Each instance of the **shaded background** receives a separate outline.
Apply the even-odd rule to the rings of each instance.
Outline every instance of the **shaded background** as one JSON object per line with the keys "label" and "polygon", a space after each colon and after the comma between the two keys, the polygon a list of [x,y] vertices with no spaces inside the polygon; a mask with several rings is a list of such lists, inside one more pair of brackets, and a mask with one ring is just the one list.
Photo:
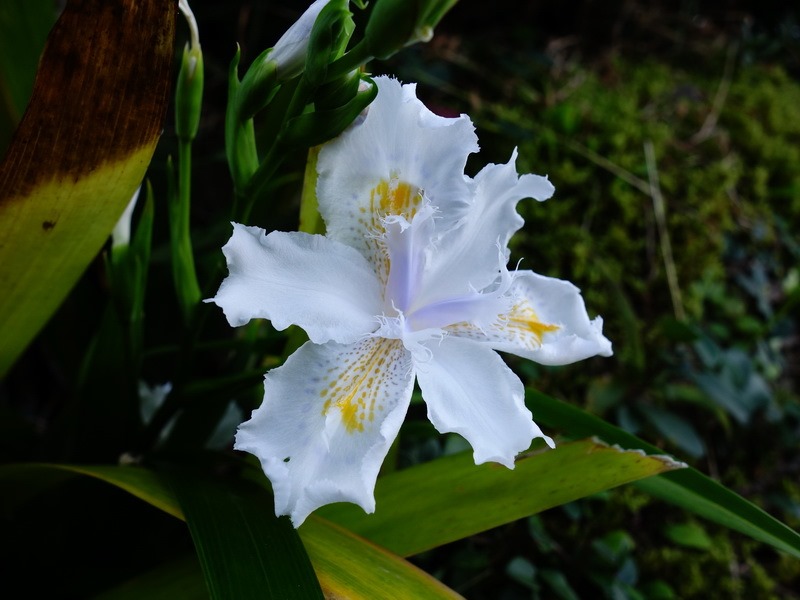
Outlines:
{"label": "shaded background", "polygon": [[[696,2],[580,1],[561,3],[463,0],[443,20],[434,39],[369,67],[418,84],[419,95],[439,114],[469,113],[476,125],[483,150],[467,167],[473,174],[487,162],[506,162],[514,146],[519,148],[518,171],[547,174],[557,188],[552,201],[519,204],[527,225],[513,240],[512,251],[523,267],[570,280],[583,289],[589,313],[602,315],[616,355],[567,367],[547,368],[508,358],[527,384],[587,408],[701,469],[796,528],[800,527],[800,488],[797,307],[800,288],[800,31],[797,9],[784,2]],[[695,519],[627,487],[577,502],[419,556],[414,561],[469,598],[798,598],[800,564],[759,543]],[[57,498],[33,498],[25,514],[2,522],[7,541],[0,556],[12,580],[61,597],[85,597],[192,548],[183,526],[96,482],[71,482]],[[138,432],[81,428],[74,381],[100,317],[85,308],[104,303],[102,264],[99,260],[0,389],[0,459],[111,462],[136,445]],[[206,62],[206,104],[195,154],[194,240],[201,270],[211,272],[228,233],[224,217],[231,203],[231,185],[224,160],[223,129],[227,71],[237,40],[242,46],[244,66],[279,37],[307,3],[220,2],[194,1]],[[274,186],[274,201],[255,211],[251,224],[277,229],[295,229],[304,155],[292,156]],[[401,435],[401,464],[411,464],[465,448],[457,436],[440,437],[427,422],[423,405],[415,404]],[[158,213],[151,289],[170,288],[164,202]],[[150,293],[148,345],[168,344],[174,314]],[[164,195],[164,159],[175,151],[173,126],[169,123],[150,172],[157,194]],[[157,352],[143,366],[151,382],[165,381],[172,364]],[[175,452],[198,442],[177,427]],[[284,338],[272,335],[264,343],[279,356]],[[88,509],[80,499],[89,491],[103,501]],[[197,371],[220,369],[221,362],[211,356]],[[229,446],[235,423],[222,432],[220,447]],[[226,326],[220,315],[213,325],[223,337]],[[113,514],[130,515],[124,531]],[[219,420],[222,409],[201,418]]]}

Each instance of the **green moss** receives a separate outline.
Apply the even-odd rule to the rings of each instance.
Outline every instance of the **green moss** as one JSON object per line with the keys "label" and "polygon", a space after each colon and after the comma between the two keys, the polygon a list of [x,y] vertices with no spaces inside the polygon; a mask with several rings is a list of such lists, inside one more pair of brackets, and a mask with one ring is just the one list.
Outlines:
{"label": "green moss", "polygon": [[[800,84],[776,66],[736,66],[720,113],[711,115],[726,58],[721,54],[680,67],[640,57],[603,64],[602,71],[572,63],[547,72],[528,63],[525,70],[496,74],[483,82],[504,81],[500,90],[470,82],[469,89],[481,99],[468,110],[478,126],[483,156],[495,162],[507,160],[509,146],[519,145],[518,171],[547,174],[557,190],[547,203],[523,202],[518,207],[527,224],[513,240],[512,261],[524,257],[521,267],[575,282],[582,290],[590,315],[603,314],[605,331],[614,344],[615,356],[552,369],[509,359],[530,384],[565,399],[586,404],[610,420],[624,413],[634,426],[641,405],[656,405],[686,419],[708,446],[713,462],[697,461],[701,470],[712,464],[724,482],[796,528],[800,523],[799,485],[774,479],[776,470],[791,464],[797,440],[796,420],[776,418],[770,424],[759,409],[744,426],[719,409],[687,375],[688,370],[717,376],[718,367],[703,362],[686,338],[670,337],[663,325],[674,313],[650,186],[644,146],[652,143],[675,266],[688,323],[705,334],[720,356],[733,347],[745,353],[754,369],[765,374],[763,349],[789,342],[797,326],[788,308],[780,325],[765,314],[782,311],[781,284],[797,266],[796,232],[800,230]],[[535,566],[563,569],[572,585],[589,597],[598,593],[589,571],[601,578],[610,574],[593,563],[592,542],[614,531],[628,531],[634,540],[640,590],[659,579],[670,583],[677,598],[798,598],[787,591],[800,588],[800,561],[786,558],[762,544],[711,525],[707,530],[714,543],[709,551],[676,546],[663,534],[664,525],[686,523],[687,515],[625,487],[607,497],[575,503],[568,518],[562,509],[542,515],[542,524],[564,552],[558,558],[533,552],[526,558]],[[765,305],[741,283],[755,265],[764,268],[766,295]],[[772,361],[771,383],[793,377],[790,355]],[[641,419],[640,436],[681,454]],[[796,382],[786,389],[787,404],[797,404]],[[691,391],[678,397],[676,389]]]}
{"label": "green moss", "polygon": [[[639,318],[647,321],[673,312],[652,200],[648,194],[610,171],[607,162],[647,186],[648,173],[643,146],[649,141],[654,147],[676,272],[689,317],[703,320],[708,289],[716,284],[725,291],[727,274],[719,267],[727,239],[756,221],[770,222],[776,214],[793,227],[800,227],[800,86],[778,68],[748,67],[736,71],[716,126],[703,140],[693,139],[707,119],[719,82],[701,73],[690,73],[659,63],[619,63],[615,65],[615,76],[601,78],[593,72],[573,68],[563,81],[551,81],[552,90],[537,95],[523,84],[517,97],[486,105],[486,112],[475,120],[503,133],[516,130],[520,148],[519,171],[546,172],[556,187],[556,196],[545,204],[523,203],[519,206],[527,224],[515,243],[514,252],[531,260],[526,265],[549,274],[570,279],[584,290],[591,312],[604,314],[611,338],[618,338],[619,307],[608,290],[608,274],[621,275],[621,288]],[[745,308],[731,304],[725,310],[737,318]]]}

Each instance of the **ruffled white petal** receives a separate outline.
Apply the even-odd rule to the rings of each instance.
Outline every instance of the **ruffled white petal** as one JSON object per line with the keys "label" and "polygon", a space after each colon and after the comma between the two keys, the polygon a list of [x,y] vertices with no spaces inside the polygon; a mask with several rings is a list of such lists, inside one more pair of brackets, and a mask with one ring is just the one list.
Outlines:
{"label": "ruffled white petal", "polygon": [[549,365],[565,364],[595,355],[611,355],[611,344],[602,334],[602,319],[590,320],[578,289],[569,282],[507,269],[509,238],[524,224],[515,207],[522,198],[548,199],[555,189],[545,177],[517,174],[515,150],[507,164],[486,166],[473,180],[463,174],[468,155],[479,148],[472,124],[466,116],[450,119],[434,115],[416,97],[415,87],[379,76],[378,95],[365,117],[319,151],[317,194],[319,207],[327,227],[327,236],[272,232],[238,225],[224,250],[230,272],[212,301],[222,307],[231,325],[241,325],[253,318],[269,318],[278,330],[295,323],[305,329],[311,339],[280,367],[266,374],[264,403],[237,432],[235,448],[255,454],[274,487],[276,515],[289,514],[296,527],[316,508],[337,501],[355,502],[368,512],[374,511],[374,485],[383,460],[402,423],[416,376],[428,407],[428,416],[438,431],[459,433],[473,446],[475,463],[494,461],[513,469],[515,456],[539,436],[552,446],[525,406],[523,384],[494,350],[506,351]]}
{"label": "ruffled white petal", "polygon": [[347,246],[322,236],[295,232],[275,232],[265,235],[264,229],[234,224],[233,235],[223,249],[230,272],[212,301],[222,308],[231,326],[240,326],[254,318],[267,318],[280,331],[293,324],[303,327],[313,342],[322,343],[331,340],[348,344],[378,328],[376,317],[382,310],[382,291],[371,266],[358,252]]}
{"label": "ruffled white petal", "polygon": [[513,310],[502,316],[494,326],[480,330],[474,327],[457,326],[450,329],[455,335],[484,343],[497,350],[509,352],[545,365],[564,365],[597,355],[612,356],[611,342],[602,335],[602,318],[589,319],[580,290],[568,281],[542,276],[530,271],[515,272],[511,293],[515,300]]}
{"label": "ruffled white petal", "polygon": [[342,501],[353,502],[369,513],[374,511],[374,486],[381,465],[403,421],[410,399],[414,378],[410,357],[399,340],[369,338],[352,345],[305,343],[284,365],[266,374],[264,402],[238,430],[234,448],[255,454],[272,483],[276,515],[289,515],[297,528],[314,509],[326,504]]}
{"label": "ruffled white petal", "polygon": [[495,352],[488,347],[466,339],[451,336],[426,343],[430,353],[430,360],[417,364],[417,375],[424,400],[428,408],[428,417],[439,432],[457,432],[473,446],[475,464],[492,461],[513,469],[515,456],[529,447],[533,437],[543,437],[552,447],[552,440],[544,435],[532,419],[531,412],[524,406],[524,391],[522,383]]}
{"label": "ruffled white petal", "polygon": [[[465,205],[470,192],[464,170],[468,154],[479,150],[474,128],[468,117],[446,118],[435,115],[416,98],[416,87],[412,84],[404,85],[387,77],[376,77],[379,94],[370,107],[364,121],[353,126],[321,149],[317,166],[318,175],[317,194],[320,212],[326,223],[328,236],[355,248],[373,262],[380,260],[380,249],[375,242],[375,234],[382,232],[381,219],[388,214],[402,215],[410,221],[423,196],[437,209],[442,220],[440,230],[453,215],[453,208]],[[389,185],[380,189],[382,182]]]}
{"label": "ruffled white petal", "polygon": [[431,253],[429,264],[424,276],[425,293],[418,298],[422,304],[429,304],[450,297],[462,295],[471,290],[482,290],[493,283],[508,260],[508,243],[511,237],[523,224],[523,220],[516,211],[516,205],[521,199],[528,198],[544,201],[552,196],[554,188],[547,178],[529,174],[518,176],[515,165],[517,154],[516,149],[507,164],[491,164],[482,169],[471,184],[473,196],[469,210],[463,212],[457,227],[444,233],[436,245],[436,251]]}

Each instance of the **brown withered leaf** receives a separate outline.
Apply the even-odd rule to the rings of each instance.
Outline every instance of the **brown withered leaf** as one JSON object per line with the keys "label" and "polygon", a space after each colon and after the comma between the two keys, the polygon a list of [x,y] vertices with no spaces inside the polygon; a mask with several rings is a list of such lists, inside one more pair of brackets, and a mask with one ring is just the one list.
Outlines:
{"label": "brown withered leaf", "polygon": [[0,377],[7,370],[50,317],[103,244],[144,175],[160,135],[170,93],[177,2],[173,0],[70,0],[51,32],[39,66],[32,99],[0,167],[0,330]]}

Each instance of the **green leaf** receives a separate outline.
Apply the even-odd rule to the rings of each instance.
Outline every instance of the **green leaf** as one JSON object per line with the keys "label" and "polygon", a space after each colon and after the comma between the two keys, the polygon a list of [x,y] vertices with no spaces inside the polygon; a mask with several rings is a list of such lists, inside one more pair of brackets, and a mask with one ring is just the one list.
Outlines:
{"label": "green leaf", "polygon": [[[323,519],[311,515],[299,532],[326,597],[371,600],[382,597],[411,598],[425,600],[456,598],[460,596],[427,574],[396,555],[386,551]],[[158,475],[147,469],[136,467],[105,467],[37,464],[0,465],[0,506],[9,512],[16,505],[75,474],[80,474],[96,478],[122,489],[177,518],[184,519],[183,512],[174,493]],[[265,515],[273,515],[272,499],[259,490],[255,493],[260,500],[257,509]],[[176,577],[183,578],[186,574],[178,570]],[[154,577],[164,575],[156,573]],[[151,597],[145,594],[139,597]]]}
{"label": "green leaf", "polygon": [[67,479],[74,474],[86,475],[103,481],[121,489],[173,516],[183,520],[183,514],[173,494],[156,473],[147,469],[136,467],[98,466],[85,466],[58,464],[29,463],[0,466],[0,505],[11,511],[15,506],[47,488]]}
{"label": "green leaf", "polygon": [[370,516],[351,504],[336,504],[321,508],[319,514],[401,555],[409,556],[610,488],[682,466],[666,457],[646,456],[639,452],[623,451],[594,439],[561,444],[554,450],[528,452],[519,458],[513,471],[496,464],[475,465],[470,452],[445,457],[379,478],[375,493],[377,512]]}
{"label": "green leaf", "polygon": [[161,566],[94,597],[93,600],[140,600],[144,597],[148,600],[173,600],[177,598],[181,600],[208,600],[208,592],[197,557],[192,555]]}
{"label": "green leaf", "polygon": [[273,499],[267,491],[246,481],[227,481],[223,483],[208,477],[175,470],[166,475],[186,518],[212,599],[224,599],[235,598],[239,600],[276,598],[311,599],[323,597],[310,562],[299,537],[288,519],[275,517],[272,511]]}
{"label": "green leaf", "polygon": [[553,569],[540,569],[539,576],[547,585],[557,597],[563,600],[579,600],[579,597],[569,583],[565,575],[560,571]]}
{"label": "green leaf", "polygon": [[49,31],[56,19],[57,14],[52,0],[4,0],[0,5],[0,86],[0,153],[4,150],[13,131],[21,118],[30,97],[34,82],[38,62]]}
{"label": "green leaf", "polygon": [[673,542],[681,546],[694,548],[702,550],[710,550],[713,544],[703,527],[696,523],[686,522],[688,523],[672,524],[665,526],[664,531],[665,535]]}
{"label": "green leaf", "polygon": [[390,552],[367,542],[356,535],[325,520],[312,515],[299,530],[301,536],[328,598],[339,598],[371,600],[378,598],[389,598],[425,600],[462,598],[458,594],[424,572]]}
{"label": "green leaf", "polygon": [[640,412],[660,434],[664,436],[673,444],[693,458],[699,458],[705,454],[705,448],[702,440],[692,425],[682,418],[670,411],[654,406],[640,406]]}
{"label": "green leaf", "polygon": [[[707,519],[735,530],[800,558],[800,534],[793,530],[747,500],[693,468],[688,468],[635,483],[637,487],[652,495],[690,511]],[[570,436],[579,437],[595,435],[609,443],[632,449],[640,449],[648,453],[659,454],[661,450],[618,428],[574,406],[535,391],[529,390],[525,400],[533,412],[537,423],[560,429]]]}
{"label": "green leaf", "polygon": [[169,97],[176,9],[162,0],[109,0],[91,3],[70,1],[49,36],[39,67],[32,98],[0,168],[0,241],[0,331],[4,332],[0,355],[0,378],[46,322],[102,246],[142,180],[162,130]]}

